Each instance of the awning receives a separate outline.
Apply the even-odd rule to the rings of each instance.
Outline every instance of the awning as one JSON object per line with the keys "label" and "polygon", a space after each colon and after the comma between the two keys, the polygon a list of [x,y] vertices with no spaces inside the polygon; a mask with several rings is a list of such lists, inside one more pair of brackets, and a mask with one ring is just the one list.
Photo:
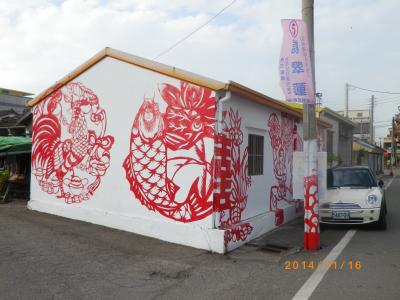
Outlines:
{"label": "awning", "polygon": [[370,153],[376,153],[380,154],[384,153],[384,149],[377,146],[369,143],[356,137],[353,137],[353,151],[358,151],[361,149],[362,149]]}
{"label": "awning", "polygon": [[14,155],[18,154],[31,153],[32,145],[32,143],[31,138],[24,137],[20,136],[0,136],[0,156]]}

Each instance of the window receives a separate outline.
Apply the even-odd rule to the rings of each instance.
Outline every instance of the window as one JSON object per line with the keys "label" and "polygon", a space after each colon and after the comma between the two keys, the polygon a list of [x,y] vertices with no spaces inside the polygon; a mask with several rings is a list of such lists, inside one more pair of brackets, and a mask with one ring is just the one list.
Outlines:
{"label": "window", "polygon": [[362,117],[363,115],[363,113],[362,112],[358,112],[357,115],[357,117]]}
{"label": "window", "polygon": [[248,172],[249,176],[258,175],[262,175],[263,173],[263,160],[264,148],[264,137],[259,135],[249,134],[248,137],[248,147],[249,151],[248,158]]}

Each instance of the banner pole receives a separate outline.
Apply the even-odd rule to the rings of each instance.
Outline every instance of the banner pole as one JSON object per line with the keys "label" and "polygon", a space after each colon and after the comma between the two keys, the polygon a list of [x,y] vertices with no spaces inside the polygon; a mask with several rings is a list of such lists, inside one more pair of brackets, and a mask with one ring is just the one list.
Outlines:
{"label": "banner pole", "polygon": [[[317,136],[317,128],[315,110],[315,104],[304,103],[303,116],[303,136],[304,142],[305,164],[304,191],[304,250],[318,250],[320,246],[319,213],[318,189],[318,185]],[[314,26],[313,22],[314,14],[314,0],[302,0],[302,19],[306,24],[308,35],[310,60],[311,60],[312,77],[314,85],[314,98],[316,89],[315,80],[315,66],[314,43]]]}

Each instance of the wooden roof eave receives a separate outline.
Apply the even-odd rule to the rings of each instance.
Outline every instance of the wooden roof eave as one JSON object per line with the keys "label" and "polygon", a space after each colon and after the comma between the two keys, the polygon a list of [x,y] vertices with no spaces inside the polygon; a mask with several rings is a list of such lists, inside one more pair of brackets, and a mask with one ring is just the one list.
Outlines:
{"label": "wooden roof eave", "polygon": [[[175,78],[208,88],[215,91],[221,90],[230,91],[243,96],[251,100],[289,114],[290,115],[302,119],[302,112],[280,101],[267,96],[233,81],[230,81],[228,84],[202,76],[190,72],[166,65],[107,47],[99,52],[87,61],[57,82],[52,86],[41,93],[26,104],[31,107],[39,103],[55,91],[74,79],[87,70],[106,57],[110,57],[124,62]],[[317,120],[318,124],[326,128],[330,128],[331,124],[318,118]]]}
{"label": "wooden roof eave", "polygon": [[[303,118],[302,110],[297,109],[290,106],[282,101],[277,100],[267,96],[261,93],[244,86],[238,83],[233,81],[229,81],[229,83],[226,89],[234,93],[247,98],[248,99],[266,106],[270,107],[288,114],[294,117],[301,119]],[[317,117],[317,123],[323,127],[328,128],[333,127],[330,123],[323,120]]]}
{"label": "wooden roof eave", "polygon": [[110,57],[124,62],[175,78],[214,90],[226,89],[226,85],[225,83],[202,76],[177,68],[166,65],[147,59],[143,58],[110,48],[105,48],[99,52],[94,56],[57,82],[49,88],[45,90],[26,104],[31,107],[37,104],[47,97],[52,93],[74,79],[100,61],[106,57]]}

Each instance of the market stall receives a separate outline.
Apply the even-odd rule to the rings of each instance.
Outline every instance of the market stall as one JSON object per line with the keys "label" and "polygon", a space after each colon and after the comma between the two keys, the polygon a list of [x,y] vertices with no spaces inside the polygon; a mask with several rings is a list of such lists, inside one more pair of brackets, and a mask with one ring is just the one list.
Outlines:
{"label": "market stall", "polygon": [[29,199],[30,179],[31,150],[32,146],[31,138],[16,136],[0,136],[0,202],[6,202],[12,193],[17,194],[21,197],[28,200]]}

